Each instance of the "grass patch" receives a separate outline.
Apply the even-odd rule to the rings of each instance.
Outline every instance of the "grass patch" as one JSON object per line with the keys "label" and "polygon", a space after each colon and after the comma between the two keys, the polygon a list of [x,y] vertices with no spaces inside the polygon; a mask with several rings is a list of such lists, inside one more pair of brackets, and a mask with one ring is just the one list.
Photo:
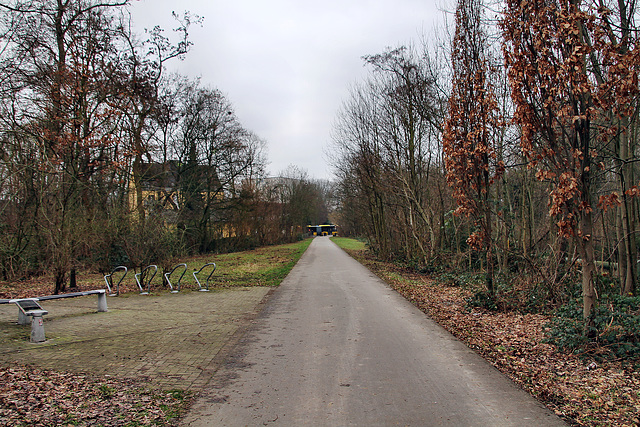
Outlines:
{"label": "grass patch", "polygon": [[[193,272],[197,271],[207,264],[212,262],[216,263],[216,269],[209,282],[209,288],[222,288],[256,286],[278,286],[295,265],[310,244],[312,239],[306,239],[295,243],[257,248],[253,250],[231,253],[202,255],[180,260],[176,264],[187,263],[187,270],[180,280],[180,276],[184,270],[178,267],[170,278],[175,288],[179,278],[181,289],[198,289],[198,285],[193,276]],[[152,291],[162,289],[162,282],[163,272],[159,271],[152,283]],[[211,267],[207,267],[197,276],[202,286],[206,286],[206,280],[211,271]]]}
{"label": "grass patch", "polygon": [[99,394],[102,400],[110,399],[116,394],[116,390],[115,388],[105,384],[102,384],[98,386],[98,388]]}
{"label": "grass patch", "polygon": [[[199,266],[197,261],[193,262],[195,270],[207,262],[216,262],[217,268],[211,280],[212,284],[217,287],[260,286],[278,286],[295,265],[311,243],[312,239],[307,239],[291,244],[260,248],[250,251],[215,256],[211,261],[203,260]],[[198,287],[194,280],[193,286]]]}
{"label": "grass patch", "polygon": [[[188,269],[177,268],[170,278],[175,289],[180,279],[180,290],[195,290],[200,288],[192,274],[206,264],[212,262],[216,263],[216,269],[209,282],[210,289],[221,288],[256,286],[277,287],[291,270],[311,243],[312,239],[305,239],[296,243],[264,247],[253,250],[223,254],[211,254],[179,259],[174,265],[186,263]],[[33,297],[52,294],[53,289],[53,278],[44,276],[27,281],[11,283],[0,282],[0,298],[18,298]],[[106,288],[102,274],[84,272],[79,283],[80,290]],[[131,268],[120,286],[120,293],[138,292],[139,290],[134,278],[135,271]],[[163,282],[164,270],[159,266],[158,272],[152,281],[151,292],[155,293],[169,289]],[[207,277],[211,271],[209,266],[198,275],[201,285],[206,286]],[[144,287],[146,291],[147,285],[145,280]],[[119,280],[119,275],[114,281]]]}
{"label": "grass patch", "polygon": [[366,245],[365,242],[355,239],[351,238],[339,237],[332,237],[332,241],[336,244],[341,248],[347,250],[358,251],[362,251],[366,249]]}
{"label": "grass patch", "polygon": [[191,395],[187,393],[183,390],[177,389],[167,391],[167,395],[170,396],[172,400],[169,404],[163,403],[159,405],[160,409],[162,410],[167,421],[171,421],[180,417],[186,410],[189,402],[188,401]]}
{"label": "grass patch", "polygon": [[[188,265],[187,271],[181,280],[181,289],[199,289],[192,273],[198,270],[208,263],[212,262],[216,263],[216,269],[209,282],[211,288],[222,288],[252,286],[278,286],[297,262],[311,243],[311,239],[306,239],[295,243],[264,247],[247,251],[222,254],[197,256],[179,261]],[[207,277],[210,272],[209,267],[198,275],[201,284],[205,286]],[[154,280],[152,288],[158,289],[161,285],[161,273]],[[170,277],[174,286],[181,273],[180,268]]]}

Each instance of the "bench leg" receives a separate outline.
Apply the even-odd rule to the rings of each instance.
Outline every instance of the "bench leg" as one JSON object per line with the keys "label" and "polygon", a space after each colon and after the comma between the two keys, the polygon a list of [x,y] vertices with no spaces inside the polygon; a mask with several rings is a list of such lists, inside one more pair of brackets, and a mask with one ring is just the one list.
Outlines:
{"label": "bench leg", "polygon": [[44,328],[44,324],[42,316],[36,316],[34,315],[32,320],[31,327],[31,337],[30,341],[33,343],[38,343],[46,341]]}
{"label": "bench leg", "polygon": [[30,317],[23,313],[21,309],[19,307],[18,310],[18,325],[28,325],[32,322],[31,321]]}
{"label": "bench leg", "polygon": [[99,293],[98,296],[98,312],[106,312],[108,311],[106,293]]}

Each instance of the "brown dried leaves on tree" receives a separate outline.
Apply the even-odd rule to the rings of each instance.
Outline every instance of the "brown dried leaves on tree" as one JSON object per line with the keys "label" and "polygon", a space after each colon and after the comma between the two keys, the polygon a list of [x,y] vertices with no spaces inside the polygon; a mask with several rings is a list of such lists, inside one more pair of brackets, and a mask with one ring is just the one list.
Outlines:
{"label": "brown dried leaves on tree", "polygon": [[[598,9],[585,5],[580,1],[526,1],[512,0],[507,2],[502,25],[504,40],[503,52],[508,70],[512,98],[516,106],[514,120],[521,130],[521,148],[531,167],[538,168],[537,179],[551,181],[553,186],[550,202],[550,214],[559,218],[560,233],[567,237],[580,233],[577,227],[580,211],[591,211],[590,184],[594,171],[604,169],[601,150],[616,135],[627,130],[621,128],[619,119],[631,117],[635,110],[635,100],[639,93],[637,70],[640,63],[640,52],[636,49],[621,49],[622,40],[615,39],[609,17],[612,11],[602,6]],[[616,204],[612,194],[600,199],[603,204]]]}
{"label": "brown dried leaves on tree", "polygon": [[487,58],[484,37],[480,27],[480,2],[473,0],[459,1],[456,13],[456,31],[454,39],[452,57],[454,78],[452,92],[449,102],[449,110],[443,138],[443,148],[447,180],[458,206],[455,213],[473,217],[479,230],[471,234],[467,241],[472,248],[486,250],[488,271],[487,278],[487,288],[492,294],[491,225],[492,219],[489,188],[502,173],[504,169],[502,162],[498,161],[494,145],[494,133],[501,123],[497,102],[489,77],[490,69]]}
{"label": "brown dried leaves on tree", "polygon": [[[611,11],[600,3],[600,7],[577,0],[546,1],[534,0],[530,1],[508,0],[501,23],[503,34],[503,52],[510,82],[512,99],[515,105],[514,123],[521,129],[521,149],[530,166],[538,169],[537,178],[551,182],[549,214],[556,218],[560,236],[574,238],[583,266],[584,317],[588,317],[595,298],[593,283],[595,257],[592,239],[596,175],[605,168],[603,160],[604,153],[616,138],[620,138],[628,132],[629,120],[635,110],[635,101],[639,92],[637,83],[638,55],[628,32],[627,12],[622,8],[618,9],[621,27],[612,23]],[[600,207],[604,208],[617,204],[616,195],[600,197]]]}
{"label": "brown dried leaves on tree", "polygon": [[[504,168],[502,162],[498,162],[495,150],[492,144],[494,131],[501,123],[496,98],[488,78],[489,66],[484,55],[477,11],[473,13],[473,0],[465,2],[461,2],[456,13],[457,25],[452,54],[454,77],[452,94],[449,100],[449,112],[445,127],[443,142],[447,180],[453,191],[453,195],[458,205],[455,213],[480,218],[486,209],[489,187],[502,173]],[[476,248],[483,248],[481,240]]]}

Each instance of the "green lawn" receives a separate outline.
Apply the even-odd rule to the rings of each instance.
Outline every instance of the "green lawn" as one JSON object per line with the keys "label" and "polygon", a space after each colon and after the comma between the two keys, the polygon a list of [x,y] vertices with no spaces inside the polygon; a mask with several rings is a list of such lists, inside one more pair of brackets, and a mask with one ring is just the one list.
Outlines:
{"label": "green lawn", "polygon": [[[295,243],[264,247],[248,251],[224,254],[212,254],[179,259],[174,262],[171,268],[178,264],[187,263],[186,271],[180,266],[170,277],[172,284],[176,287],[181,274],[185,272],[180,282],[180,290],[195,290],[199,289],[192,273],[211,261],[216,263],[217,267],[209,283],[210,289],[249,286],[278,286],[290,271],[311,243],[312,239],[306,239]],[[53,289],[53,277],[43,276],[26,281],[16,282],[0,282],[0,298],[32,297],[51,294]],[[104,277],[99,273],[81,272],[78,278],[78,284],[82,290],[105,288]],[[133,275],[138,271],[130,270],[120,287],[120,293],[139,292]],[[163,271],[160,267],[152,282],[151,293],[168,289],[163,286]],[[210,266],[197,276],[204,287],[211,268]],[[114,287],[121,274],[117,272],[114,276]],[[148,288],[145,280],[144,289]]]}
{"label": "green lawn", "polygon": [[[217,269],[212,278],[212,283],[218,287],[251,286],[278,286],[291,270],[311,243],[312,239],[307,239],[291,244],[265,247],[250,251],[203,257],[192,260],[189,270],[198,269],[207,262],[213,262],[217,263]],[[204,270],[199,277],[207,278]],[[192,280],[193,286],[197,287],[196,282]]]}
{"label": "green lawn", "polygon": [[[211,289],[250,286],[278,286],[291,270],[308,247],[313,239],[306,239],[296,243],[258,248],[254,250],[223,254],[199,256],[179,261],[187,264],[187,271],[181,281],[181,289],[198,289],[198,285],[193,276],[193,272],[198,270],[207,263],[214,262],[216,266],[216,270],[212,276],[209,285]],[[198,276],[202,286],[206,286],[206,279],[210,272],[211,267],[207,267]],[[183,269],[177,269],[170,278],[174,286]],[[161,285],[160,271],[152,283],[156,289]]]}
{"label": "green lawn", "polygon": [[340,237],[333,237],[332,240],[336,244],[343,249],[348,250],[360,251],[366,249],[366,244],[362,241],[350,238]]}

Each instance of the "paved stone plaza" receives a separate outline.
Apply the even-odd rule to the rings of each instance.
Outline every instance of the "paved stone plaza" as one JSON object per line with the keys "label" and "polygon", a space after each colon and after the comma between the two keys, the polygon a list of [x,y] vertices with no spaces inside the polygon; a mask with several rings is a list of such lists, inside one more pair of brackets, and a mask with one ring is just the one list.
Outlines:
{"label": "paved stone plaza", "polygon": [[40,303],[50,313],[43,318],[47,341],[41,344],[29,343],[31,327],[17,325],[18,309],[14,304],[0,305],[0,363],[16,361],[49,369],[107,375],[123,378],[146,378],[153,385],[165,389],[177,388],[198,391],[205,386],[224,359],[225,351],[232,346],[239,334],[251,321],[261,308],[261,304],[272,288],[250,287],[203,292],[185,291],[174,295],[166,292],[148,296],[133,294],[107,298],[109,312],[97,313],[97,296],[92,296],[46,301]]}

